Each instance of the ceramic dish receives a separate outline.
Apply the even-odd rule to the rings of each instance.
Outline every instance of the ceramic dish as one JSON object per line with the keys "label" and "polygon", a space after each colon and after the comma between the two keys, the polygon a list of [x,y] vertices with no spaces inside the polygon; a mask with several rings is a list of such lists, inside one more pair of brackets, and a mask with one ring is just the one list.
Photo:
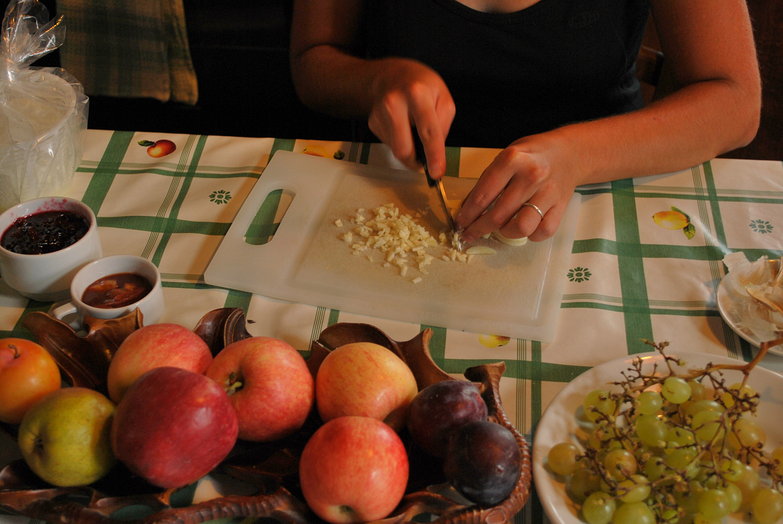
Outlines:
{"label": "ceramic dish", "polygon": [[[546,410],[539,423],[533,441],[533,478],[542,506],[552,523],[573,524],[582,522],[578,517],[577,508],[566,495],[563,483],[559,482],[545,467],[546,456],[550,448],[559,442],[570,440],[576,442],[575,435],[578,424],[576,412],[586,394],[595,389],[606,387],[609,382],[621,380],[621,372],[629,368],[636,357],[645,359],[644,370],[652,369],[653,362],[663,361],[656,351],[613,360],[590,369],[570,382],[553,400]],[[783,376],[757,365],[750,373],[749,384],[762,396],[757,419],[767,433],[766,449],[770,450],[783,444],[783,426],[777,423],[783,410]],[[710,354],[670,351],[669,355],[678,357],[686,362],[685,370],[703,367],[710,362],[714,364],[743,364],[737,360]],[[740,371],[728,370],[724,372],[728,384],[741,380]],[[731,515],[724,522],[733,523],[744,522],[738,515]]]}
{"label": "ceramic dish", "polygon": [[[736,334],[749,343],[756,347],[760,347],[762,341],[754,334],[753,330],[743,326],[734,299],[727,290],[727,286],[726,279],[730,277],[728,275],[721,280],[718,287],[717,296],[718,309],[722,318],[726,323]],[[783,346],[778,345],[769,348],[768,352],[772,354],[783,356]],[[771,328],[772,323],[767,323]]]}

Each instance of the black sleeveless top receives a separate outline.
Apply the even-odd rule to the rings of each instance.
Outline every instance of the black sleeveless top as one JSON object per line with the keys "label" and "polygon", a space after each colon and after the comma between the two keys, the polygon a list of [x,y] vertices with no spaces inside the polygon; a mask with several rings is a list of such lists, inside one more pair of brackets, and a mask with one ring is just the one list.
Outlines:
{"label": "black sleeveless top", "polygon": [[508,14],[478,12],[453,0],[369,0],[365,3],[364,34],[367,56],[373,58],[392,56],[410,57],[429,65],[443,77],[455,100],[456,116],[447,141],[449,145],[504,147],[515,139],[577,121],[582,121],[629,111],[643,106],[640,87],[635,75],[635,65],[649,11],[649,0],[541,0],[527,9]]}

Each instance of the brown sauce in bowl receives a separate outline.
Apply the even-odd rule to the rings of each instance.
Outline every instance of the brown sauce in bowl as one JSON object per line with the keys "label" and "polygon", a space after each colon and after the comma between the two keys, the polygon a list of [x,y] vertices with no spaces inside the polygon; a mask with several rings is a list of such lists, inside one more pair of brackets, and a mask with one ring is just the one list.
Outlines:
{"label": "brown sauce in bowl", "polygon": [[85,290],[81,298],[82,302],[93,307],[107,309],[122,307],[135,303],[148,294],[152,288],[152,284],[143,276],[133,273],[118,273],[103,277],[90,284]]}

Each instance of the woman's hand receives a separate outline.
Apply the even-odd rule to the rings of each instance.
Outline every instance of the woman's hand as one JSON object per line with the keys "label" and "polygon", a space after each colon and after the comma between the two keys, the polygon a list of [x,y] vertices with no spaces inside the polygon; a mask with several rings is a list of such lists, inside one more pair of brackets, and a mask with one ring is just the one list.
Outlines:
{"label": "woman's hand", "polygon": [[445,140],[455,114],[455,105],[447,86],[439,75],[428,67],[414,60],[395,58],[381,59],[373,66],[376,72],[371,85],[372,104],[368,120],[369,128],[381,141],[389,146],[396,158],[412,170],[417,168],[412,132],[414,128],[421,139],[431,175],[439,179],[446,171]]}
{"label": "woman's hand", "polygon": [[484,172],[464,202],[456,218],[457,225],[463,229],[462,237],[465,242],[470,243],[487,234],[498,230],[505,236],[511,238],[527,237],[533,241],[545,240],[556,232],[577,184],[576,164],[571,161],[566,145],[559,140],[556,131],[520,139],[501,151]]}

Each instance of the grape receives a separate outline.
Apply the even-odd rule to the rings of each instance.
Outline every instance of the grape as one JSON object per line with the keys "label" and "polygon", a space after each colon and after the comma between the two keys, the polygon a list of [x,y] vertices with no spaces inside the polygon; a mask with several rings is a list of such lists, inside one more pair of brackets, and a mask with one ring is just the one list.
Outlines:
{"label": "grape", "polygon": [[741,509],[746,510],[750,509],[750,504],[752,501],[753,496],[758,489],[760,484],[760,479],[757,471],[748,465],[743,465],[743,471],[739,479],[734,482],[740,490],[742,494],[742,502]]}
{"label": "grape", "polygon": [[583,401],[583,407],[586,418],[591,421],[594,422],[606,416],[613,415],[616,408],[616,404],[607,390],[594,390],[587,394]]}
{"label": "grape", "polygon": [[605,449],[607,450],[621,448],[622,446],[618,439],[618,435],[616,427],[598,423],[588,437],[588,445],[594,449]]}
{"label": "grape", "polygon": [[740,460],[736,459],[727,458],[721,460],[718,465],[723,478],[731,482],[736,482],[742,477],[745,465]]}
{"label": "grape", "polygon": [[579,448],[574,444],[570,442],[563,442],[557,444],[550,449],[547,459],[549,468],[556,474],[565,476],[573,473],[577,467],[577,461],[580,454]]}
{"label": "grape", "polygon": [[688,447],[678,448],[667,451],[664,457],[664,463],[671,468],[679,470],[684,470],[690,466],[696,460],[697,454],[695,449]]}
{"label": "grape", "polygon": [[714,411],[720,413],[724,412],[725,408],[718,402],[712,399],[699,399],[701,400],[690,401],[683,405],[684,411],[686,414],[692,417],[702,411]]}
{"label": "grape", "polygon": [[754,521],[759,524],[771,524],[783,519],[783,494],[776,490],[771,488],[761,488],[754,496],[752,500],[751,509]]}
{"label": "grape", "polygon": [[655,391],[644,391],[636,398],[636,408],[639,413],[645,415],[653,415],[658,413],[661,409],[663,405],[663,399],[659,393]]}
{"label": "grape", "polygon": [[664,380],[661,391],[663,398],[674,404],[681,404],[687,401],[690,397],[691,393],[691,389],[686,380],[682,378],[674,376],[670,376]]}
{"label": "grape", "polygon": [[728,387],[729,392],[725,392],[720,395],[720,398],[727,409],[734,406],[735,402],[734,396],[732,394],[736,395],[743,400],[748,400],[751,405],[758,405],[758,396],[754,389],[747,384],[743,385],[738,383]]}
{"label": "grape", "polygon": [[687,382],[691,390],[691,394],[690,399],[695,401],[707,399],[712,399],[712,391],[703,384],[695,380],[690,380]]}
{"label": "grape", "polygon": [[762,446],[766,439],[765,431],[752,420],[748,418],[741,418],[735,422],[727,440],[730,447],[736,450],[742,446],[747,447],[758,446]]}
{"label": "grape", "polygon": [[612,521],[612,517],[615,511],[616,505],[615,500],[605,492],[598,491],[589,495],[582,505],[582,515],[589,524],[607,524]]}
{"label": "grape", "polygon": [[646,477],[651,481],[655,481],[659,479],[665,474],[667,467],[663,459],[658,456],[653,456],[645,462],[643,470]]}
{"label": "grape", "polygon": [[724,427],[722,423],[722,416],[719,412],[708,410],[703,410],[694,415],[692,422],[692,426],[694,430],[694,435],[697,441],[701,443],[707,443],[712,441],[725,433]]}
{"label": "grape", "polygon": [[577,502],[582,502],[590,494],[596,491],[600,488],[600,478],[595,472],[587,468],[579,468],[566,480],[566,490],[570,498]]}
{"label": "grape", "polygon": [[662,447],[666,444],[665,439],[668,428],[666,422],[655,415],[645,414],[638,417],[634,426],[636,434],[641,442],[646,445],[652,447]]}
{"label": "grape", "polygon": [[728,512],[731,513],[737,512],[741,506],[742,502],[742,493],[735,483],[728,482],[724,488],[728,503]]}
{"label": "grape", "polygon": [[643,502],[634,502],[620,505],[615,511],[612,522],[615,524],[655,524],[656,520],[655,515],[651,509]]}
{"label": "grape", "polygon": [[[670,365],[665,368],[655,366],[652,374],[643,370],[644,361],[640,359],[622,375],[623,380],[611,383],[622,390],[594,389],[583,397],[581,418],[592,422],[579,437],[585,448],[581,453],[575,445],[563,443],[551,449],[548,460],[552,473],[565,477],[566,493],[579,506],[580,516],[589,523],[607,523],[620,524],[653,522],[707,524],[719,523],[728,515],[735,512],[752,513],[756,521],[763,523],[783,519],[783,495],[780,491],[783,472],[783,446],[769,452],[763,449],[766,436],[755,416],[759,395],[747,385],[736,384],[727,389],[723,378],[725,371],[709,367],[699,370],[689,370],[681,375]],[[664,357],[682,367],[684,363],[664,355],[665,344],[653,344]],[[759,476],[762,471],[769,471],[769,478]],[[743,370],[746,375],[752,366],[750,362]]]}
{"label": "grape", "polygon": [[724,490],[720,489],[706,489],[699,494],[697,501],[697,505],[698,513],[708,520],[717,520],[721,519],[729,513],[729,500]]}
{"label": "grape", "polygon": [[621,480],[636,472],[637,468],[637,461],[632,453],[624,449],[616,449],[608,452],[604,458],[603,462],[604,466],[611,477],[617,480]]}
{"label": "grape", "polygon": [[690,431],[681,427],[672,427],[666,432],[665,439],[667,442],[667,447],[681,447],[693,445],[695,441],[694,434]]}
{"label": "grape", "polygon": [[627,479],[623,480],[618,483],[618,497],[621,501],[626,503],[635,502],[640,502],[644,500],[649,496],[651,489],[648,479],[645,476],[636,474]]}

